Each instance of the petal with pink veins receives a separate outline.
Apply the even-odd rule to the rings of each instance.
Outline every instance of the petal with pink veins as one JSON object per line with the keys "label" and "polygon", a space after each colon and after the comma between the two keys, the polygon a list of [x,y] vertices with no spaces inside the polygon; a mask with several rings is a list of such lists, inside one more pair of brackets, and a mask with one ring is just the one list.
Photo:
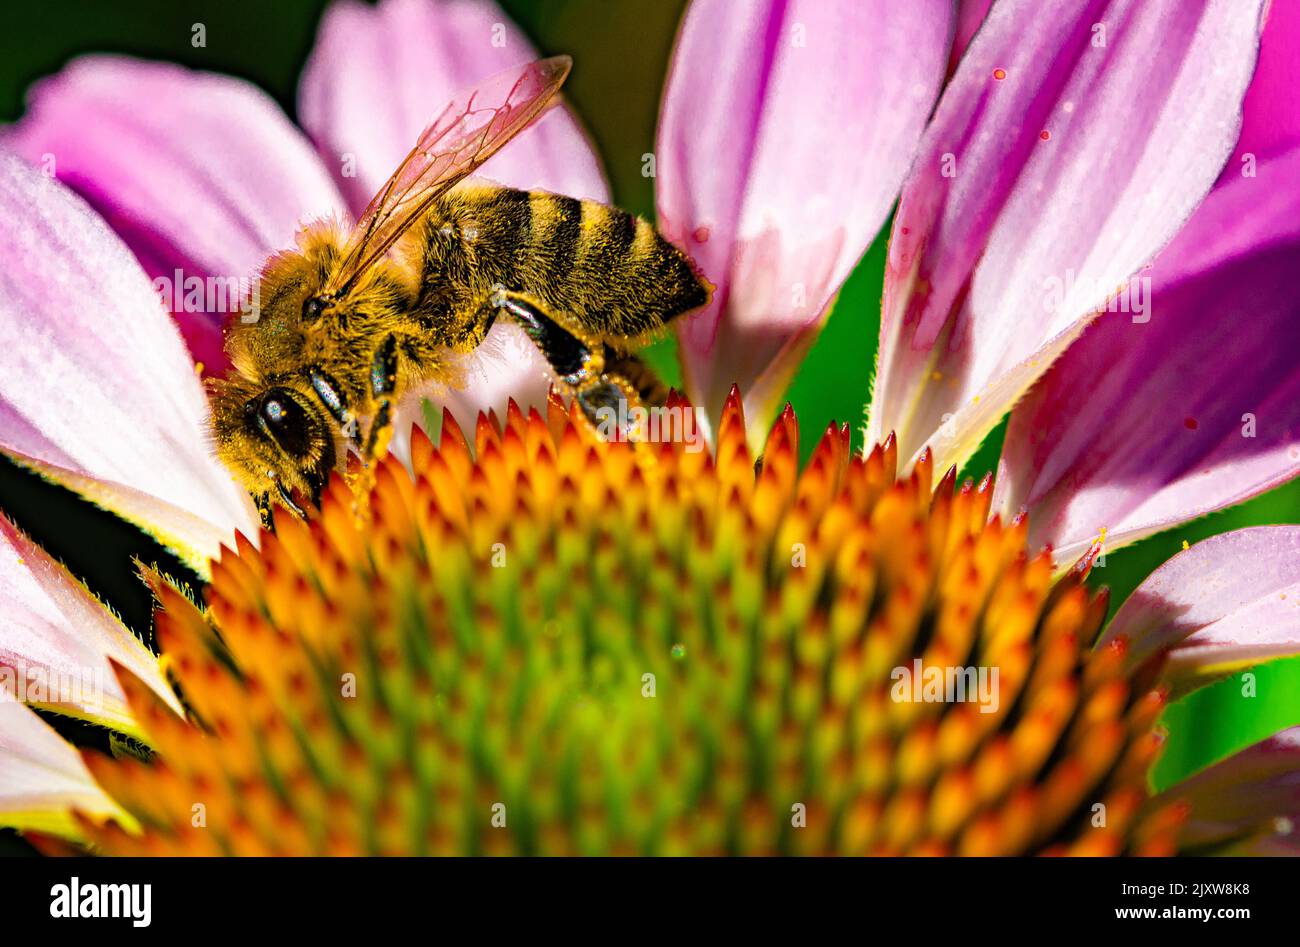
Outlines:
{"label": "petal with pink veins", "polygon": [[108,659],[126,667],[155,691],[179,714],[183,710],[167,683],[154,656],[116,617],[64,568],[5,519],[0,516],[0,601],[6,618],[0,630],[0,682],[6,699],[17,699],[138,736],[139,732]]}
{"label": "petal with pink veins", "polygon": [[72,813],[76,811],[97,822],[113,817],[126,825],[134,825],[134,820],[111,799],[93,779],[77,750],[36,714],[21,703],[0,698],[0,825],[76,839],[81,834]]}
{"label": "petal with pink veins", "polygon": [[251,504],[215,458],[208,444],[207,401],[179,333],[129,249],[77,195],[15,157],[0,154],[0,242],[7,254],[0,272],[0,450],[51,479],[68,486],[159,537],[201,572],[237,528],[255,536],[256,517]]}
{"label": "petal with pink veins", "polygon": [[[323,21],[315,47],[303,74],[299,95],[299,117],[346,195],[353,212],[358,215],[417,141],[421,132],[455,95],[504,70],[538,58],[536,51],[495,4],[481,0],[459,0],[438,4],[414,0],[385,0],[376,7],[344,0],[331,6]],[[567,107],[553,110],[482,166],[481,176],[512,187],[548,190],[578,198],[608,202],[609,194],[600,164],[582,127]],[[466,361],[464,387],[435,394],[471,430],[479,411],[503,410],[511,394],[522,404],[544,406],[549,368],[539,352],[509,325],[496,325],[482,348]],[[400,432],[420,417],[418,400],[409,398],[394,427]]]}
{"label": "petal with pink veins", "polygon": [[1254,527],[1216,535],[1174,556],[1152,573],[1124,603],[1099,641],[1099,647],[1122,637],[1126,643],[1128,663],[1134,667],[1162,652],[1167,655],[1162,674],[1174,692],[1179,694],[1231,672],[1276,658],[1300,654],[1300,525]]}
{"label": "petal with pink veins", "polygon": [[668,236],[689,252],[716,289],[710,306],[678,326],[684,372],[691,397],[716,422],[733,382],[744,392],[751,439],[760,444],[794,368],[812,340],[841,284],[876,235],[897,195],[944,77],[953,18],[951,2],[872,0],[699,0],[689,7],[677,42],[664,97],[657,140],[656,188],[660,222]]}
{"label": "petal with pink veins", "polygon": [[1263,0],[1006,0],[993,5],[938,104],[895,216],[886,270],[880,350],[867,442],[897,432],[900,456],[914,458],[928,442],[938,470],[964,462],[1014,403],[1090,321],[1114,290],[1154,258],[1203,199],[1231,153],[1239,131],[1241,104],[1255,64]]}
{"label": "petal with pink veins", "polygon": [[1146,301],[1144,313],[1103,313],[1012,412],[1000,468],[994,508],[1009,512],[1023,507],[1031,510],[1031,544],[1052,543],[1059,562],[1071,562],[1104,530],[1107,551],[1179,523],[1249,498],[1300,474],[1300,371],[1293,343],[1300,310],[1294,282],[1300,259],[1300,146],[1274,158],[1260,158],[1254,177],[1225,178],[1174,241],[1132,285]]}
{"label": "petal with pink veins", "polygon": [[1158,798],[1160,802],[1183,801],[1190,809],[1180,840],[1180,847],[1185,851],[1241,855],[1300,855],[1300,728],[1292,726],[1213,765],[1170,788]]}
{"label": "petal with pink veins", "polygon": [[[166,279],[165,288],[194,358],[213,370],[225,365],[220,329],[227,316],[238,308],[230,290],[249,292],[264,260],[275,250],[291,247],[300,221],[344,212],[342,198],[308,142],[267,95],[248,82],[168,64],[97,55],[74,60],[64,70],[32,87],[26,117],[0,134],[0,143],[56,176],[86,199],[130,246],[151,278]],[[184,281],[204,290],[185,299]]]}

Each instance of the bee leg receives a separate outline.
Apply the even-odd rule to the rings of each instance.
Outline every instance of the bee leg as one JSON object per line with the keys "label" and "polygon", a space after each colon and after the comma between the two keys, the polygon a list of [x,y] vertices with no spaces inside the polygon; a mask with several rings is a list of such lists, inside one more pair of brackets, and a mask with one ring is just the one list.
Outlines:
{"label": "bee leg", "polygon": [[360,448],[362,466],[352,483],[356,514],[363,519],[368,515],[368,498],[374,486],[376,462],[386,455],[392,434],[395,405],[393,396],[396,389],[398,369],[398,345],[396,336],[389,335],[376,350],[370,371],[370,387],[375,407],[364,439]]}
{"label": "bee leg", "polygon": [[641,358],[631,353],[618,351],[611,348],[606,350],[606,374],[619,376],[631,385],[643,404],[649,406],[665,406],[671,390],[651,367]]}
{"label": "bee leg", "polygon": [[564,325],[554,316],[546,311],[539,302],[525,294],[502,291],[494,295],[492,304],[519,325],[543,354],[560,381],[576,390],[600,376],[605,367],[604,348],[598,341],[583,337]]}
{"label": "bee leg", "polygon": [[379,347],[374,356],[370,374],[371,390],[376,406],[368,431],[362,456],[367,465],[385,455],[392,436],[393,413],[395,409],[392,397],[396,389],[398,368],[398,352],[396,335],[389,335]]}
{"label": "bee leg", "polygon": [[265,492],[251,495],[258,514],[262,528],[270,533],[275,531],[271,499],[269,493]]}
{"label": "bee leg", "polygon": [[[666,407],[670,389],[646,363],[635,355],[609,347],[605,352],[605,369],[600,375],[589,380],[575,390],[575,397],[588,423],[607,441],[643,442],[650,439],[652,431],[662,428],[647,428],[645,410]],[[694,418],[684,421],[679,413],[677,424],[694,424]],[[688,436],[689,428],[681,428],[681,436]]]}
{"label": "bee leg", "polygon": [[589,380],[573,394],[588,423],[604,440],[614,442],[636,440],[635,409],[642,407],[641,399],[629,382],[618,375],[605,373],[597,378]]}
{"label": "bee leg", "polygon": [[572,392],[586,420],[598,434],[610,441],[637,441],[643,436],[638,421],[643,407],[663,404],[668,390],[644,363],[633,355],[606,348],[603,343],[581,336],[545,310],[536,300],[523,294],[498,293],[495,304],[521,327],[546,358],[558,380]]}
{"label": "bee leg", "polygon": [[[262,528],[270,532],[275,533],[274,513],[275,503],[271,491],[250,494],[256,508]],[[296,517],[303,520],[307,520],[307,513],[294,499],[292,494],[276,479],[273,496],[278,497],[280,504]],[[319,491],[314,498],[317,508],[319,508]]]}
{"label": "bee leg", "polygon": [[368,467],[373,460],[381,460],[386,454],[392,435],[392,402],[388,399],[384,399],[379,403],[372,421],[363,451],[363,457]]}

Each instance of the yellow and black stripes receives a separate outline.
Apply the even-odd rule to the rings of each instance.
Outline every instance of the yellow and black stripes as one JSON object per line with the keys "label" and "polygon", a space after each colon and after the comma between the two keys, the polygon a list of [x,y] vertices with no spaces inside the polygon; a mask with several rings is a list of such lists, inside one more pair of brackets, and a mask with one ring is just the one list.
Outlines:
{"label": "yellow and black stripes", "polygon": [[542,191],[520,191],[472,181],[451,191],[432,209],[419,239],[421,279],[417,308],[429,330],[478,342],[484,301],[496,291],[518,292],[534,298],[563,320],[603,340],[637,341],[662,328],[669,320],[707,303],[709,290],[686,256],[645,221],[617,208]]}
{"label": "yellow and black stripes", "polygon": [[539,191],[529,193],[529,206],[535,218],[543,222],[541,229],[533,233],[535,237],[530,246],[530,259],[524,261],[524,270],[535,285],[551,284],[557,289],[568,282],[562,276],[572,273],[578,260],[584,211],[583,202],[573,198]]}

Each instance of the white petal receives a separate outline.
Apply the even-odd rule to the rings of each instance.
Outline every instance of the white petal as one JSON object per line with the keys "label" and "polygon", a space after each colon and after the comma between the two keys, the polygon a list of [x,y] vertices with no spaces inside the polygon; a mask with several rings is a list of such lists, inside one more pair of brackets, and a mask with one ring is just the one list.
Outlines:
{"label": "white petal", "polygon": [[[63,567],[4,518],[0,516],[0,602],[5,618],[0,630],[0,683],[8,695],[137,735],[137,729],[109,659],[123,666],[157,692],[178,714],[183,711],[150,651]],[[34,689],[36,683],[44,683],[44,692]]]}
{"label": "white petal", "polygon": [[0,244],[7,252],[0,274],[0,449],[148,529],[156,529],[197,569],[240,529],[253,536],[256,520],[252,505],[215,458],[207,440],[207,401],[178,331],[130,250],[78,196],[12,156],[0,156]]}
{"label": "white petal", "polygon": [[78,752],[32,711],[19,703],[0,698],[0,825],[72,837],[79,834],[70,813],[75,809],[94,820],[112,816],[126,820],[126,814],[94,781]]}
{"label": "white petal", "polygon": [[1300,525],[1250,527],[1214,536],[1173,557],[1148,577],[1121,607],[1100,641],[1102,645],[1122,635],[1128,642],[1128,659],[1136,665],[1161,650],[1170,650],[1165,674],[1180,691],[1211,679],[1213,675],[1279,657],[1300,653]]}

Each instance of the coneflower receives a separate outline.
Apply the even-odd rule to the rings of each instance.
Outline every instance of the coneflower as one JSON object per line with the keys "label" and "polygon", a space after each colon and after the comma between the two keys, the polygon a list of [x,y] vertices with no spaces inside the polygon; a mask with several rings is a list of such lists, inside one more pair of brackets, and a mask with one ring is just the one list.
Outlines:
{"label": "coneflower", "polygon": [[[87,754],[91,773],[130,818],[82,823],[94,847],[121,854],[563,854],[1174,853],[1187,806],[1150,796],[1146,775],[1163,742],[1155,724],[1168,692],[1155,684],[1162,652],[1131,668],[1124,638],[1093,649],[1108,603],[1083,585],[1091,557],[1055,581],[1050,553],[1026,549],[1027,519],[989,519],[990,480],[956,487],[953,469],[934,486],[928,457],[900,477],[893,438],[864,455],[850,453],[848,426],[828,428],[802,474],[797,472],[798,423],[788,409],[773,429],[758,463],[748,450],[741,401],[734,390],[723,413],[716,453],[691,453],[680,444],[602,443],[553,396],[546,416],[511,405],[504,424],[482,416],[470,445],[448,411],[437,448],[419,432],[413,442],[414,478],[392,458],[381,464],[363,522],[347,484],[336,478],[314,522],[277,515],[276,530],[214,562],[205,609],[152,572],[162,664],[187,707],[183,720],[152,690],[123,672],[127,700],[153,752],[147,760]],[[995,669],[996,694],[920,701],[898,680],[918,662],[927,667]]]}
{"label": "coneflower", "polygon": [[[1222,533],[1172,556],[1111,617],[1081,582],[1097,555],[1262,493],[1300,473],[1300,379],[1293,351],[1300,235],[1300,138],[1290,83],[1300,7],[1258,0],[1010,0],[964,5],[956,49],[950,0],[697,0],[689,5],[669,68],[653,164],[658,222],[718,287],[710,306],[678,326],[684,384],[713,448],[707,455],[678,444],[600,445],[549,400],[535,351],[499,326],[502,345],[449,398],[437,442],[398,443],[360,509],[337,482],[318,518],[260,534],[252,504],[211,453],[201,376],[221,371],[222,312],[159,306],[158,281],[251,274],[308,219],[358,209],[453,91],[536,55],[490,0],[331,5],[301,81],[297,128],[263,92],[240,80],[123,58],[83,57],[34,89],[24,119],[1,131],[0,308],[0,452],[147,530],[196,572],[202,607],[153,571],[162,660],[37,544],[0,518],[0,685],[24,685],[23,703],[0,700],[0,825],[98,850],[660,852],[1296,851],[1300,728],[1280,731],[1155,797],[1148,781],[1161,705],[1206,682],[1300,650],[1300,526],[1265,526]],[[834,427],[799,474],[793,416],[777,416],[783,391],[847,277],[894,207],[865,453]],[[570,114],[558,109],[483,169],[504,183],[607,198],[598,160]],[[29,708],[100,723],[140,759],[83,756]],[[950,475],[1009,414],[996,482],[958,488]],[[473,448],[457,433],[510,395],[524,407],[478,425]],[[99,685],[89,693],[45,685],[81,673]],[[872,369],[865,356],[851,370],[865,395]]]}

